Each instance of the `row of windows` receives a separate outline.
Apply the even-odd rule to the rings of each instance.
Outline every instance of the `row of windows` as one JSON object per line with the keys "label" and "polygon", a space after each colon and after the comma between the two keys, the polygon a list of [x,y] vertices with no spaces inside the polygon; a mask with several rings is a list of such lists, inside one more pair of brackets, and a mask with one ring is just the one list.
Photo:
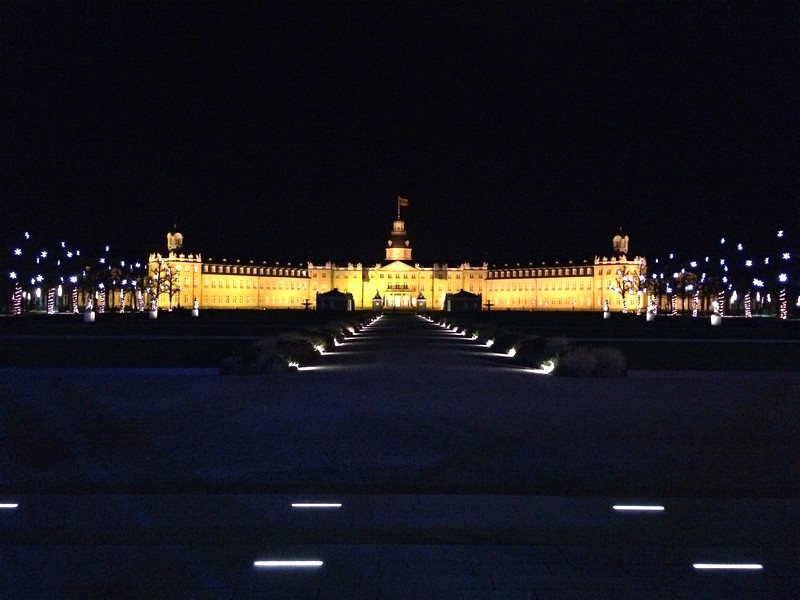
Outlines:
{"label": "row of windows", "polygon": [[[538,298],[538,302],[533,298],[498,298],[490,299],[491,304],[496,307],[511,306],[516,306],[523,307],[528,306],[532,307],[536,306],[547,307],[553,306],[558,307],[592,307],[591,297],[585,296],[580,297],[566,298]],[[619,297],[614,299],[615,306],[620,306],[621,302]],[[598,300],[596,306],[602,306],[602,301]]]}
{"label": "row of windows", "polygon": [[[203,273],[269,276],[308,277],[308,270],[288,267],[263,267],[216,265],[203,265]],[[591,276],[595,273],[593,267],[575,267],[571,268],[516,269],[493,271],[487,273],[487,278],[538,277],[563,276]],[[461,273],[447,273],[448,278],[461,279]],[[428,274],[424,272],[415,272],[412,276],[416,275],[424,277]],[[347,274],[334,273],[336,277],[348,278]],[[183,265],[183,271],[190,271],[190,265]],[[483,279],[483,273],[477,272],[477,279]],[[469,273],[469,279],[476,278],[476,273]],[[357,279],[361,275],[357,273],[353,273],[352,277]],[[611,268],[606,268],[606,274],[611,275]],[[172,265],[180,272],[181,265]],[[319,275],[315,271],[310,275],[315,278]],[[194,273],[198,270],[198,266],[193,266]],[[392,274],[386,274],[386,278],[392,278]],[[395,274],[393,278],[400,278],[400,274]],[[380,273],[379,277],[384,279],[384,273]],[[326,277],[327,273],[323,273],[319,276]],[[408,278],[408,274],[404,274],[402,278]],[[602,275],[602,267],[598,271]],[[463,274],[466,279],[467,274]]]}
{"label": "row of windows", "polygon": [[235,279],[232,283],[230,279],[221,280],[213,279],[209,278],[204,281],[204,287],[218,288],[259,289],[292,289],[303,290],[307,289],[307,282],[303,281],[296,282],[292,281],[287,282],[283,281],[276,282],[273,280],[258,280],[258,286],[256,286],[256,282],[252,280]]}
{"label": "row of windows", "polygon": [[307,271],[303,269],[288,268],[282,267],[260,267],[240,266],[218,265],[203,265],[203,273],[237,274],[242,275],[279,276],[302,277],[307,277]]}
{"label": "row of windows", "polygon": [[[240,297],[228,295],[212,295],[204,295],[204,302],[209,305],[251,306],[257,304],[257,300],[255,297],[245,296]],[[263,304],[266,306],[284,306],[288,304],[302,304],[306,299],[302,297],[270,296],[264,298]]]}
{"label": "row of windows", "polygon": [[[536,282],[514,283],[500,284],[488,287],[490,292],[495,291],[548,291],[577,290],[591,290],[591,281],[583,281],[577,282],[573,281],[571,282],[553,282],[552,284],[548,282],[540,283],[537,288]],[[601,285],[598,285],[598,289],[601,289]]]}
{"label": "row of windows", "polygon": [[566,268],[524,269],[518,269],[495,271],[491,271],[487,274],[489,278],[533,277],[566,276],[589,276],[593,275],[593,267],[580,267],[578,268]]}
{"label": "row of windows", "polygon": [[[401,278],[401,274],[381,273],[377,275],[380,279],[389,278],[387,279],[397,278],[397,279]],[[347,279],[349,277],[356,279],[360,277],[360,274],[354,273],[352,275],[336,273],[333,275],[337,278]],[[429,274],[426,272],[416,272],[412,273],[412,279],[416,276],[429,278]],[[456,273],[454,279],[461,280],[461,273]],[[403,280],[409,278],[409,274],[405,272],[402,276]],[[311,278],[317,278],[318,276],[317,272],[312,272]],[[473,279],[475,278],[475,273],[470,273],[468,278]],[[483,278],[483,273],[478,273],[476,278],[481,279]],[[322,273],[319,277],[327,277],[328,273]],[[374,277],[375,273],[370,273],[367,277]],[[448,272],[449,278],[454,278]],[[464,278],[467,278],[465,273]]]}

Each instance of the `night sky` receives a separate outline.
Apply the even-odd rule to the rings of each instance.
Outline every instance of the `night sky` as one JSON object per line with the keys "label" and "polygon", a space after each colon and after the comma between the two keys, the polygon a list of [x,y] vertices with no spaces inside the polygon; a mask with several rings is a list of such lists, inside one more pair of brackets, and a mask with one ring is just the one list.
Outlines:
{"label": "night sky", "polygon": [[215,259],[381,262],[399,194],[411,201],[404,213],[416,262],[522,262],[591,257],[610,250],[610,239],[620,227],[631,237],[631,253],[653,256],[676,250],[702,250],[723,236],[746,240],[770,237],[780,227],[800,234],[798,199],[800,8],[799,3],[565,2],[551,3],[224,3],[0,3],[1,229],[5,249],[27,229],[43,240],[65,239],[88,250],[108,244],[131,256],[164,249],[166,233],[177,224],[190,250]]}

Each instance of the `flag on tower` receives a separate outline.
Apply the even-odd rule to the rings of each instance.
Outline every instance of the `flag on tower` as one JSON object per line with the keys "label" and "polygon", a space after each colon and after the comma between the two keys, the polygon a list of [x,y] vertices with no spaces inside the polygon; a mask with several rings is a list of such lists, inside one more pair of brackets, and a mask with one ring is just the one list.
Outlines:
{"label": "flag on tower", "polygon": [[405,198],[398,196],[397,199],[398,203],[398,207],[405,207],[409,206],[409,200]]}

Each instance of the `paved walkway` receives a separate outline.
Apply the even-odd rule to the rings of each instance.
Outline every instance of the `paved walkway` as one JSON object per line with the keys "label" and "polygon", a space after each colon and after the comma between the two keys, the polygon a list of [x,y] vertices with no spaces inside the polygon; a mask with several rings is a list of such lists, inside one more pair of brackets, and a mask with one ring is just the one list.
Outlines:
{"label": "paved walkway", "polygon": [[[796,498],[671,496],[621,497],[594,494],[556,495],[500,493],[349,493],[308,479],[308,493],[293,484],[291,493],[225,494],[176,482],[173,493],[112,493],[105,480],[124,464],[135,487],[136,464],[105,462],[92,431],[77,424],[70,432],[75,454],[62,467],[84,482],[76,487],[54,470],[52,485],[28,485],[23,493],[14,493],[13,481],[24,482],[24,465],[2,461],[0,503],[15,503],[17,508],[0,508],[0,599],[94,598],[493,599],[793,599],[798,597],[798,503]],[[489,388],[510,391],[531,381],[504,358],[416,316],[388,314],[324,359],[323,368],[267,384],[299,390],[301,381],[354,391],[368,385],[377,402],[395,393],[429,396],[431,387],[484,394],[479,382],[491,379]],[[138,404],[116,406],[116,412],[103,413],[103,404],[95,401],[69,417],[89,419],[98,412],[111,429],[127,436],[118,419],[120,414],[145,410]],[[694,563],[756,563],[762,568],[742,571],[695,569]],[[321,561],[322,565],[300,568],[254,566],[255,561],[289,560]],[[364,440],[364,451],[376,454],[388,473],[405,467],[391,464],[374,441]],[[324,422],[308,422],[309,438],[327,444]],[[0,393],[11,394],[23,385],[12,377],[0,377]],[[612,508],[621,504],[660,505],[664,510],[622,511]],[[441,481],[416,481],[418,489],[440,489]],[[141,460],[170,470],[168,464],[142,453]],[[243,478],[247,467],[231,461],[230,471]],[[321,503],[339,506],[295,508],[292,503]],[[43,409],[43,428],[57,414]],[[1,431],[6,442],[13,428],[7,422]],[[176,460],[189,458],[176,446]],[[209,436],[207,453],[218,444]],[[244,385],[265,385],[260,378]],[[389,448],[399,440],[383,439]],[[79,378],[93,377],[82,369]],[[164,397],[163,410],[172,410]]]}

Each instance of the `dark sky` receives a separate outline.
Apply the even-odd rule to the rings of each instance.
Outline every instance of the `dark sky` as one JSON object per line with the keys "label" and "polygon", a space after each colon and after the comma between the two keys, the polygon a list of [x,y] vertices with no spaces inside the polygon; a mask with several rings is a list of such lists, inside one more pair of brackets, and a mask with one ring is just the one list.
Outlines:
{"label": "dark sky", "polygon": [[714,244],[720,237],[771,236],[778,227],[798,231],[800,3],[589,3],[551,3],[208,3],[3,3],[0,7],[2,235],[8,240],[28,228],[42,238],[64,238],[88,248],[108,243],[131,254],[160,248],[175,222],[186,239],[186,248],[216,259],[381,261],[398,195],[411,199],[405,214],[416,261],[510,262],[591,257],[606,250],[620,225],[631,238],[631,253],[650,255]]}

